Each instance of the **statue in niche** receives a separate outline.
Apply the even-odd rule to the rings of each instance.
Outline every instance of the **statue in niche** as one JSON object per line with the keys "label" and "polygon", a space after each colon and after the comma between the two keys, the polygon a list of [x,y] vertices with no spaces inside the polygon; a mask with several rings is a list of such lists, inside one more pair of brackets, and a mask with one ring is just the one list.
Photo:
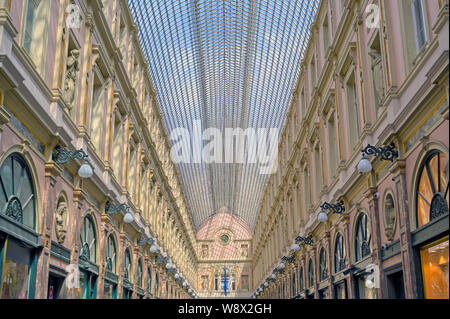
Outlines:
{"label": "statue in niche", "polygon": [[383,71],[382,58],[380,53],[376,50],[370,50],[369,55],[371,56],[372,64],[372,69],[374,85],[376,100],[377,105],[381,105],[384,99],[385,95],[385,90],[383,76]]}
{"label": "statue in niche", "polygon": [[202,276],[202,285],[201,283],[202,290],[208,290],[208,276]]}
{"label": "statue in niche", "polygon": [[75,89],[78,75],[79,67],[79,50],[74,49],[70,51],[69,56],[67,60],[67,66],[64,85],[64,100],[66,104],[69,111],[73,108],[73,105],[75,97]]}
{"label": "statue in niche", "polygon": [[248,256],[248,246],[246,245],[242,245],[241,248],[241,257],[247,258]]}
{"label": "statue in niche", "polygon": [[58,204],[55,214],[55,231],[58,243],[63,244],[65,240],[67,231],[67,227],[66,223],[67,213],[68,207],[66,202],[61,200]]}

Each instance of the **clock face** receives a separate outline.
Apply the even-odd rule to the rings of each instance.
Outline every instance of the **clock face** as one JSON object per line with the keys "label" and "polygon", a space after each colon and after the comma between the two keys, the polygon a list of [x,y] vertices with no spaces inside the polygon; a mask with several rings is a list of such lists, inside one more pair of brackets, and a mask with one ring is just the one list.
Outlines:
{"label": "clock face", "polygon": [[224,245],[228,244],[230,240],[230,237],[226,234],[221,234],[219,238],[221,243]]}

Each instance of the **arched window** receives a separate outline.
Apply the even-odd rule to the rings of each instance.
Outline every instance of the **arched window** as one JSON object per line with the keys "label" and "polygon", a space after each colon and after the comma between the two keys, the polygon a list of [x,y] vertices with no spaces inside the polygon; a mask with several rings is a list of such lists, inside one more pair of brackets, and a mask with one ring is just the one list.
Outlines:
{"label": "arched window", "polygon": [[355,254],[356,262],[371,254],[371,250],[370,246],[371,242],[371,234],[369,224],[368,217],[366,213],[361,213],[358,218],[356,226],[355,247]]}
{"label": "arched window", "polygon": [[124,269],[124,278],[130,281],[131,279],[131,269],[132,264],[131,259],[131,255],[129,249],[127,248],[125,252]]}
{"label": "arched window", "polygon": [[304,279],[303,268],[304,267],[300,268],[299,275],[299,290],[301,293],[304,289]]}
{"label": "arched window", "polygon": [[20,154],[14,153],[5,159],[0,169],[0,212],[20,223],[33,229],[36,227],[36,203],[35,192],[31,175],[29,168],[25,161]]}
{"label": "arched window", "polygon": [[155,290],[154,294],[157,299],[159,296],[159,276],[157,271],[155,274]]}
{"label": "arched window", "polygon": [[137,276],[137,282],[138,286],[142,288],[143,284],[143,270],[141,260],[138,261]]}
{"label": "arched window", "polygon": [[345,257],[344,236],[340,233],[338,233],[337,237],[336,235],[334,254],[334,269],[335,273],[337,273],[345,269],[346,268]]}
{"label": "arched window", "polygon": [[80,259],[91,261],[92,263],[96,263],[96,233],[94,224],[91,216],[88,213],[84,218],[80,235],[81,248]]}
{"label": "arched window", "polygon": [[319,254],[319,280],[322,281],[328,278],[328,273],[326,256],[326,252],[324,248],[322,247]]}
{"label": "arched window", "polygon": [[296,287],[296,277],[295,273],[293,273],[292,280],[292,295],[294,298],[297,294]]}
{"label": "arched window", "polygon": [[313,263],[312,259],[310,259],[308,265],[308,287],[310,288],[314,286],[314,274]]}
{"label": "arched window", "polygon": [[106,266],[106,270],[115,274],[116,272],[117,256],[116,249],[116,245],[114,239],[112,235],[111,234],[108,238],[107,245],[107,251]]}
{"label": "arched window", "polygon": [[416,200],[417,222],[418,227],[425,225],[432,220],[449,212],[449,164],[448,157],[443,153],[437,150],[432,150],[425,158],[420,167],[419,174],[419,179],[416,188]]}
{"label": "arched window", "polygon": [[151,293],[152,285],[152,274],[151,269],[152,268],[148,267],[147,274],[147,292],[150,293]]}

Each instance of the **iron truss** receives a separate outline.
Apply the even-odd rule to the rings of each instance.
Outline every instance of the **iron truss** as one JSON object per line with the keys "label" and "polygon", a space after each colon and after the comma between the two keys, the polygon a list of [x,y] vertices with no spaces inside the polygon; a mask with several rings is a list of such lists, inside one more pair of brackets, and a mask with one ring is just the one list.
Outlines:
{"label": "iron truss", "polygon": [[[300,1],[294,0],[251,1],[247,0],[229,1],[129,0],[129,6],[138,28],[139,39],[148,63],[151,77],[157,93],[157,97],[169,134],[174,128],[185,127],[192,133],[194,120],[201,120],[202,129],[213,127],[223,131],[227,128],[282,128],[300,71],[301,62],[309,40],[311,24],[319,5],[319,0]],[[178,167],[196,229],[209,217],[224,206],[244,219],[253,230],[268,175],[260,175],[259,164],[192,164],[180,163]]]}

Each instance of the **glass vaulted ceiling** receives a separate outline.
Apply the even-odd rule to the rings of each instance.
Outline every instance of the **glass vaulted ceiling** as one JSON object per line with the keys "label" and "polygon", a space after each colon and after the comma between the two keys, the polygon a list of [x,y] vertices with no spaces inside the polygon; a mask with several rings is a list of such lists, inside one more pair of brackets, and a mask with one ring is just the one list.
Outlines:
{"label": "glass vaulted ceiling", "polygon": [[[131,10],[138,28],[140,42],[148,61],[149,69],[157,93],[157,97],[169,134],[174,128],[183,127],[192,132],[194,121],[201,120],[202,129],[213,127],[222,131],[226,128],[282,128],[300,70],[300,65],[309,39],[310,27],[319,4],[318,0],[301,1],[295,0],[248,1],[128,0]],[[197,228],[216,211],[225,206],[248,222],[253,230],[262,197],[269,175],[261,175],[257,164],[192,164],[182,163],[177,165],[179,170],[190,211]]]}

